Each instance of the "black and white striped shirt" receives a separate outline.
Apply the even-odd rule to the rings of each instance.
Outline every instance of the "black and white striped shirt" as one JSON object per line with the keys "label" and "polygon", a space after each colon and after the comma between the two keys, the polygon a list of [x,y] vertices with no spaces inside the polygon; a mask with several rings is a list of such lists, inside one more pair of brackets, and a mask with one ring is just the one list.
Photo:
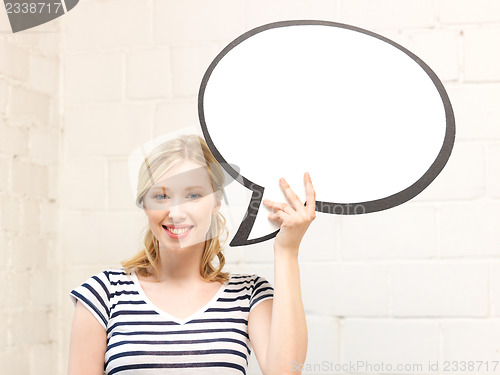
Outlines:
{"label": "black and white striped shirt", "polygon": [[246,374],[250,354],[252,349],[248,334],[248,313],[263,300],[273,298],[273,288],[267,280],[254,274],[231,274],[230,279],[223,284],[213,299],[197,312],[182,321],[157,308],[148,298],[142,289],[135,273],[129,276],[121,269],[112,269],[100,273],[90,278],[82,285],[71,291],[70,295],[74,303],[81,301],[107,331],[107,349],[105,355],[104,373],[110,375],[114,374],[127,375],[133,374],[142,375],[174,374],[185,375],[225,375]]}

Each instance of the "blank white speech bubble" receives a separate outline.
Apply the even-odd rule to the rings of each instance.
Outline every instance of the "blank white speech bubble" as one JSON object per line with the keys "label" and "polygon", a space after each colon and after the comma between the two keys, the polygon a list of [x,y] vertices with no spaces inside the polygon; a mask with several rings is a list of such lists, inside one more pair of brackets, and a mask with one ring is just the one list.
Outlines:
{"label": "blank white speech bubble", "polygon": [[213,153],[220,162],[237,164],[241,172],[227,170],[230,174],[254,192],[246,216],[230,245],[237,246],[263,241],[275,236],[278,226],[267,219],[268,209],[261,205],[262,198],[287,202],[277,182],[284,176],[299,197],[305,202],[304,172],[309,171],[316,190],[316,211],[337,214],[360,214],[383,210],[399,205],[414,197],[427,187],[441,171],[450,156],[455,136],[455,124],[451,104],[444,88],[436,74],[417,56],[389,39],[353,26],[323,21],[284,21],[258,27],[240,36],[226,47],[210,65],[202,81],[199,94],[199,115],[203,134]]}

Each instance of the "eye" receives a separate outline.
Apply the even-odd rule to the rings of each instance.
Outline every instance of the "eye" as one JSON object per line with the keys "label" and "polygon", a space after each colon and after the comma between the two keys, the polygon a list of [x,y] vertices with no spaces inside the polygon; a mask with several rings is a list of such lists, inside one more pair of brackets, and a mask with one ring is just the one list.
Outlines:
{"label": "eye", "polygon": [[202,197],[201,194],[195,193],[191,193],[186,196],[190,199],[198,199]]}
{"label": "eye", "polygon": [[164,194],[158,194],[156,195],[152,198],[160,200],[163,199],[168,199],[168,196]]}

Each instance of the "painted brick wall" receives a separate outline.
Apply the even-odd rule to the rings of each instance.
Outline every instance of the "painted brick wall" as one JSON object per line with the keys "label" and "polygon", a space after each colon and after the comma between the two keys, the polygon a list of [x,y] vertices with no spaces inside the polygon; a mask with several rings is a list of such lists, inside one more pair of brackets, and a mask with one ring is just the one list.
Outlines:
{"label": "painted brick wall", "polygon": [[[438,360],[500,360],[500,348],[500,59],[500,1],[490,0],[107,0],[86,0],[60,20],[61,33],[28,33],[15,36],[2,34],[0,49],[0,195],[2,210],[0,217],[0,274],[10,288],[2,289],[0,327],[8,334],[0,339],[0,364],[14,366],[10,373],[66,373],[69,332],[73,308],[66,293],[93,273],[114,265],[137,250],[145,219],[134,205],[128,180],[127,157],[134,148],[152,137],[177,128],[197,124],[197,93],[202,74],[219,51],[239,34],[261,24],[286,19],[322,19],[359,26],[389,37],[421,57],[444,82],[455,111],[458,138],[446,168],[420,196],[392,210],[355,217],[319,215],[304,239],[300,254],[302,292],[308,320],[309,346],[306,364],[319,366],[324,361],[343,364],[360,361],[425,366]],[[273,281],[272,242],[242,248],[227,248],[229,271],[259,273]],[[260,373],[254,356],[248,374]],[[59,294],[43,297],[52,284]],[[48,324],[33,324],[40,313]],[[16,337],[23,332],[33,333],[26,341]],[[305,371],[326,375],[332,371]],[[31,361],[23,360],[27,351]]]}
{"label": "painted brick wall", "polygon": [[41,27],[32,33],[11,34],[6,14],[2,9],[0,15],[0,278],[0,366],[2,374],[53,374],[58,372],[59,352],[59,313],[60,279],[58,272],[61,268],[58,252],[60,199],[58,190],[62,123],[60,119],[60,83],[59,26],[57,22]]}

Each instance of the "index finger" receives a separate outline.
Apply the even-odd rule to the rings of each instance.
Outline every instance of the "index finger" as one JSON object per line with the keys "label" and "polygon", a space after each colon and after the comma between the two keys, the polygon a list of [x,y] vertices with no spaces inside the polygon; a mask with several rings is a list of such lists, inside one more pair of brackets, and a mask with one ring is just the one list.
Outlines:
{"label": "index finger", "polygon": [[315,190],[314,189],[310,175],[307,171],[304,176],[306,191],[306,206],[308,210],[311,214],[315,212],[316,208]]}

